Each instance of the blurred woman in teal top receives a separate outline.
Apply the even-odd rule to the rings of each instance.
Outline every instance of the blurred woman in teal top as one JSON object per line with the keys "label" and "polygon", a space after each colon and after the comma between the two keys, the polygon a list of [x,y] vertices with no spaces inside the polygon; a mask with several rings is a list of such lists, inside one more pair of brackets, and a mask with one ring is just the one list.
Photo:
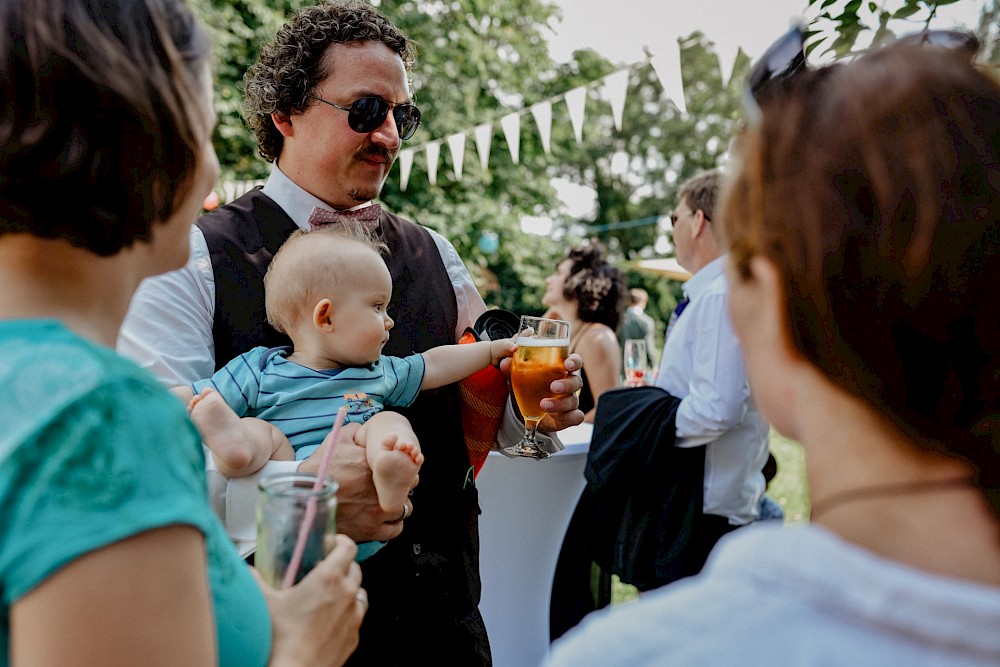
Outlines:
{"label": "blurred woman in teal top", "polygon": [[182,0],[0,0],[0,147],[0,385],[5,388],[0,417],[0,665],[186,665],[341,664],[354,648],[366,604],[352,542],[340,536],[333,552],[300,585],[282,593],[257,584],[208,506],[201,444],[181,405],[148,375],[112,351],[131,298],[141,279],[181,267],[187,259],[190,227],[219,172],[211,141],[212,123],[208,38]]}

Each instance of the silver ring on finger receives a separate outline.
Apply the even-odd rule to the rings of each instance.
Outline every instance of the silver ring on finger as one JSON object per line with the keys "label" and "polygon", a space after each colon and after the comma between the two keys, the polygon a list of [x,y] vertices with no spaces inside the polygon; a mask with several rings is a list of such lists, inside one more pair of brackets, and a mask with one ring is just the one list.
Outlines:
{"label": "silver ring on finger", "polygon": [[361,603],[366,612],[369,606],[366,590],[360,589],[355,593],[355,598],[357,602]]}

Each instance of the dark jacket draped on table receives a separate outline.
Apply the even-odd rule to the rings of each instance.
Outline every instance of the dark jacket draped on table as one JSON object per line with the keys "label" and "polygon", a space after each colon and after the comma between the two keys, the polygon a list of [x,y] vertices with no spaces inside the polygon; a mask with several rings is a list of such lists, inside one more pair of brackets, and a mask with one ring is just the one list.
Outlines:
{"label": "dark jacket draped on table", "polygon": [[705,447],[675,447],[676,417],[680,400],[659,387],[618,388],[604,393],[599,404],[585,474],[587,485],[584,493],[591,497],[595,512],[593,517],[591,555],[598,564],[641,590],[649,590],[679,578],[688,568],[686,547],[702,511]]}

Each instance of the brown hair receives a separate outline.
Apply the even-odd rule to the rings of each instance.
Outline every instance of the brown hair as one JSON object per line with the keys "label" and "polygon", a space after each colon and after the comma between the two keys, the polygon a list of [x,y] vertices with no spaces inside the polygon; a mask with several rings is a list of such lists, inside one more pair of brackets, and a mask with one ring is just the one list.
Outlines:
{"label": "brown hair", "polygon": [[255,63],[248,70],[244,78],[245,86],[244,115],[249,126],[258,139],[258,153],[270,163],[279,157],[283,144],[283,136],[274,125],[270,114],[277,113],[285,117],[302,112],[316,101],[309,98],[317,86],[331,74],[328,60],[324,58],[330,45],[372,41],[381,42],[399,55],[408,71],[415,55],[415,46],[389,19],[362,0],[350,0],[343,2],[325,2],[303,8],[280,28],[274,40],[262,48]]}
{"label": "brown hair", "polygon": [[285,242],[272,259],[264,279],[266,316],[269,324],[277,331],[285,333],[305,316],[309,316],[316,303],[331,294],[331,289],[353,269],[352,259],[360,253],[373,252],[381,259],[388,251],[388,246],[375,234],[353,220],[312,230],[297,230]]}
{"label": "brown hair", "polygon": [[944,50],[901,46],[885,48],[848,65],[837,65],[799,76],[782,92],[762,101],[763,119],[742,138],[738,159],[742,164],[725,195],[721,216],[737,275],[748,277],[750,257],[761,255],[776,264],[783,278],[788,328],[793,345],[828,378],[869,405],[920,447],[969,461],[996,514],[1000,510],[1000,260],[1000,87],[961,56]]}
{"label": "brown hair", "polygon": [[578,315],[581,321],[601,323],[615,331],[624,310],[627,291],[623,272],[606,260],[603,245],[594,242],[586,245],[570,249],[563,261],[569,260],[571,264],[569,274],[564,283],[563,295],[567,300],[576,301],[578,306]]}
{"label": "brown hair", "polygon": [[96,3],[77,0],[1,0],[0,5],[0,53],[0,99],[3,106],[0,141],[0,234],[26,232],[42,238],[60,238],[105,257],[140,239],[149,239],[151,222],[167,220],[192,183],[192,174],[210,130],[210,120],[204,112],[209,39],[182,0],[105,0]]}
{"label": "brown hair", "polygon": [[678,194],[678,200],[687,204],[693,213],[700,209],[709,221],[714,220],[716,206],[719,196],[719,192],[723,179],[723,173],[717,169],[712,169],[701,173],[684,182],[680,187]]}

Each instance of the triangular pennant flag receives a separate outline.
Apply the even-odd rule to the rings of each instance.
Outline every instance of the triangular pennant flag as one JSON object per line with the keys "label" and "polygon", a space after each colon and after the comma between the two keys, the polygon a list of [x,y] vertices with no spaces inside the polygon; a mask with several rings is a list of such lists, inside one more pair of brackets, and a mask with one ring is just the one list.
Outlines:
{"label": "triangular pennant flag", "polygon": [[552,105],[551,101],[544,101],[535,104],[529,107],[537,125],[543,149],[547,155],[551,153],[551,135]]}
{"label": "triangular pennant flag", "polygon": [[406,191],[414,159],[414,151],[411,149],[405,149],[399,153],[400,175],[400,191]]}
{"label": "triangular pennant flag", "polygon": [[604,93],[605,97],[611,106],[612,114],[616,130],[620,131],[622,128],[622,121],[630,70],[624,69],[609,75],[604,78]]}
{"label": "triangular pennant flag", "polygon": [[520,116],[518,112],[514,112],[506,115],[500,118],[500,123],[507,141],[513,164],[519,164],[519,158],[520,122]]}
{"label": "triangular pennant flag", "polygon": [[426,145],[428,180],[431,185],[436,185],[438,164],[440,151],[440,142],[434,141],[436,142],[431,142]]}
{"label": "triangular pennant flag", "polygon": [[463,132],[450,135],[447,139],[453,164],[456,181],[462,181],[466,136]]}
{"label": "triangular pennant flag", "polygon": [[734,70],[736,60],[741,47],[731,40],[724,39],[715,43],[715,51],[719,61],[721,78],[723,85],[728,86]]}
{"label": "triangular pennant flag", "polygon": [[651,64],[667,95],[682,113],[687,114],[681,70],[679,45],[675,43],[672,46],[668,44],[665,53],[652,57]]}
{"label": "triangular pennant flag", "polygon": [[484,172],[488,170],[488,165],[491,147],[492,135],[492,123],[483,123],[475,127],[475,142],[480,162],[481,168]]}
{"label": "triangular pennant flag", "polygon": [[585,107],[587,96],[587,90],[586,86],[580,86],[565,93],[564,97],[569,113],[571,123],[577,144],[582,143],[582,134],[584,122]]}

